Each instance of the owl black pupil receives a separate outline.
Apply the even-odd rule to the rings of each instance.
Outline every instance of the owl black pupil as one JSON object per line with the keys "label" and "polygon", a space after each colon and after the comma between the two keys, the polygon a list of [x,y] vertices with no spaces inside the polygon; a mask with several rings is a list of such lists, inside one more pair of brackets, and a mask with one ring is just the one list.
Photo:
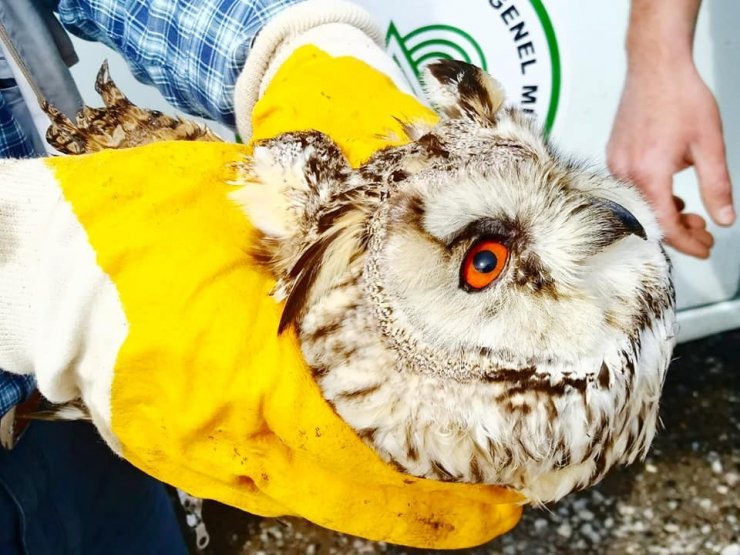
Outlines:
{"label": "owl black pupil", "polygon": [[473,257],[473,265],[476,271],[483,273],[490,273],[496,268],[497,262],[497,258],[493,252],[486,250],[479,252]]}

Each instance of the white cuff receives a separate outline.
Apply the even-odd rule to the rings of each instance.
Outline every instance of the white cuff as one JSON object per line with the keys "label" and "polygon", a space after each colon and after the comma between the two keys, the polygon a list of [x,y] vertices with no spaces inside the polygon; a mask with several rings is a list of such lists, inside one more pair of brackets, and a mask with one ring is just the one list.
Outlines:
{"label": "white cuff", "polygon": [[236,82],[234,98],[236,125],[243,142],[248,143],[252,133],[251,124],[251,116],[254,106],[259,98],[261,89],[271,63],[277,51],[288,40],[313,28],[332,23],[344,23],[356,28],[366,34],[381,49],[383,45],[382,32],[369,13],[359,6],[343,0],[307,0],[280,13],[259,32],[243,69]]}
{"label": "white cuff", "polygon": [[0,368],[19,374],[29,374],[34,372],[33,350],[37,328],[35,319],[39,300],[40,258],[45,240],[45,225],[53,211],[58,199],[40,177],[50,174],[41,161],[1,160],[0,166]]}
{"label": "white cuff", "polygon": [[49,400],[56,403],[67,402],[81,395],[100,431],[115,449],[117,444],[110,431],[110,395],[115,360],[128,332],[128,323],[115,286],[108,275],[98,266],[96,253],[72,206],[66,199],[53,167],[53,159],[0,161],[0,368],[15,374],[35,374],[39,391]]}

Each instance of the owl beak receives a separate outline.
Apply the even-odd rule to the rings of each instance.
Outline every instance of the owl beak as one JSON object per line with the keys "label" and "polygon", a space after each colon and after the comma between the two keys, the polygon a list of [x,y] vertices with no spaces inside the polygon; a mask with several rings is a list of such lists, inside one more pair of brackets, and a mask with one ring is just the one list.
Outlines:
{"label": "owl beak", "polygon": [[592,205],[603,210],[605,217],[609,223],[606,229],[600,238],[599,245],[605,247],[629,235],[635,235],[647,241],[647,235],[644,228],[637,218],[628,210],[623,206],[613,201],[602,198],[592,198]]}

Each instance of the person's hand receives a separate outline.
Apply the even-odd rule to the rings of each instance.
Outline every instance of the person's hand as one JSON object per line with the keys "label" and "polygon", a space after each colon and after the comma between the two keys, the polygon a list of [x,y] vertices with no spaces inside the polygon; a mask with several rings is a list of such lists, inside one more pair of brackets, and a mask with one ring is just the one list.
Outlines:
{"label": "person's hand", "polygon": [[616,176],[630,180],[637,185],[653,205],[664,233],[666,242],[681,252],[701,258],[708,257],[714,241],[707,229],[705,220],[697,214],[683,213],[684,202],[673,194],[673,174],[691,165],[695,167],[703,202],[712,219],[719,225],[731,225],[736,217],[732,204],[731,184],[726,163],[720,116],[714,97],[701,78],[692,62],[683,63],[679,66],[668,64],[654,64],[647,62],[630,67],[607,150],[608,165]]}

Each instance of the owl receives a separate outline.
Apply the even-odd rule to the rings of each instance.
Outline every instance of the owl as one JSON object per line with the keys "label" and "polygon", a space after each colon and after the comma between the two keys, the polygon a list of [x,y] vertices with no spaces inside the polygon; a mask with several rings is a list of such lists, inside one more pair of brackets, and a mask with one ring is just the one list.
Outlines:
{"label": "owl", "polygon": [[535,123],[519,110],[505,106],[501,87],[479,68],[457,61],[442,61],[428,65],[426,83],[429,99],[441,118],[435,126],[406,125],[409,143],[381,150],[362,166],[354,170],[330,138],[318,132],[291,132],[259,143],[240,171],[242,185],[233,196],[262,234],[257,259],[277,278],[273,296],[284,304],[279,332],[295,330],[307,363],[324,396],[342,418],[387,462],[410,475],[448,481],[497,484],[521,491],[531,503],[549,502],[598,482],[613,467],[644,457],[655,434],[661,389],[674,345],[674,288],[656,220],[645,201],[631,186],[559,153]]}
{"label": "owl", "polygon": [[[518,490],[534,505],[553,501],[598,482],[611,468],[645,457],[657,428],[660,392],[674,345],[674,289],[657,222],[645,200],[629,185],[559,153],[530,116],[504,104],[502,88],[481,69],[459,61],[443,60],[427,66],[425,83],[429,99],[441,118],[436,126],[406,124],[407,144],[382,149],[355,170],[328,136],[314,131],[288,133],[256,144],[250,158],[239,168],[239,186],[232,196],[262,235],[253,258],[275,277],[274,300],[284,303],[278,333],[296,332],[306,361],[323,395],[350,427],[387,462],[409,475],[447,481],[496,484]],[[96,85],[108,108],[82,111],[75,124],[57,114],[47,137],[59,149],[73,154],[168,139],[220,140],[194,124],[130,105],[102,68]]]}

